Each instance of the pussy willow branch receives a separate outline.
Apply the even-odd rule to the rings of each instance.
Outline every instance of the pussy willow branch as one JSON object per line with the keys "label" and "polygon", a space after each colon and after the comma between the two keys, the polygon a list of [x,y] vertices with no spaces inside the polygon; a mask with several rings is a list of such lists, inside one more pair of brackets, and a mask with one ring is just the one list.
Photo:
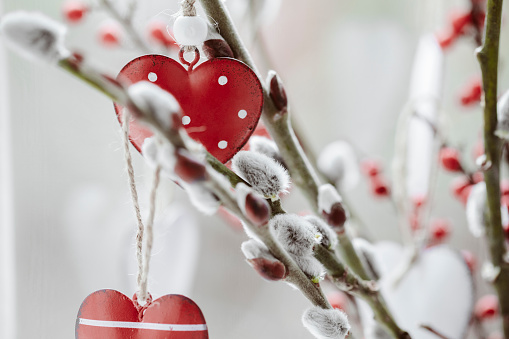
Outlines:
{"label": "pussy willow branch", "polygon": [[[318,177],[301,147],[291,126],[289,116],[291,112],[280,111],[275,107],[267,89],[267,85],[261,76],[251,56],[243,44],[224,4],[222,0],[200,0],[203,7],[210,18],[216,23],[220,33],[232,50],[235,57],[248,65],[257,75],[262,84],[264,95],[263,120],[270,134],[277,145],[285,162],[287,165],[294,183],[300,188],[315,211],[318,213],[317,199],[318,195],[318,188],[320,184]],[[340,242],[348,245],[340,248],[345,260],[355,271],[361,277],[367,279],[368,275],[363,267],[357,254],[353,249],[350,239],[346,231],[339,235]]]}
{"label": "pussy willow branch", "polygon": [[273,255],[284,264],[289,274],[286,280],[298,287],[301,291],[315,306],[319,306],[326,309],[332,308],[323,293],[319,285],[312,282],[303,272],[289,255],[273,237],[269,230],[268,223],[261,226],[254,226],[244,215],[238,206],[234,196],[230,190],[226,190],[220,185],[212,181],[212,187],[214,192],[220,199],[223,205],[244,222],[251,231],[257,234]]}
{"label": "pussy willow branch", "polygon": [[[246,63],[257,75],[263,85],[264,97],[263,120],[272,137],[276,143],[295,183],[303,191],[312,207],[319,213],[317,204],[319,181],[318,177],[302,149],[292,129],[289,117],[290,112],[280,111],[274,105],[264,82],[249,53],[243,44],[235,27],[222,1],[218,0],[200,0],[208,16],[218,25],[219,32],[230,46],[236,58]],[[338,236],[339,244],[338,248],[343,255],[345,262],[363,279],[368,281],[369,277],[358,256],[355,251],[347,232],[340,232]],[[384,304],[382,297],[378,294],[379,300],[379,304]],[[387,317],[379,320],[386,321]],[[395,338],[403,338],[396,335]],[[387,315],[389,311],[385,308]],[[405,333],[398,328],[401,333]]]}
{"label": "pussy willow branch", "polygon": [[500,273],[493,283],[498,294],[503,324],[505,338],[509,339],[509,264],[503,260],[506,252],[504,234],[501,221],[500,202],[500,169],[501,143],[494,133],[497,126],[497,96],[498,74],[499,44],[503,0],[488,0],[486,18],[484,43],[478,51],[477,56],[481,67],[484,95],[484,137],[486,160],[491,162],[491,167],[485,169],[484,174],[487,192],[487,201],[488,207],[486,232],[491,260],[494,266],[500,268]]}
{"label": "pussy willow branch", "polygon": [[[319,285],[313,284],[293,260],[273,237],[269,231],[268,224],[258,227],[253,225],[243,214],[237,204],[235,198],[231,192],[225,189],[211,178],[206,183],[220,199],[222,204],[243,221],[253,232],[259,236],[274,256],[284,264],[287,269],[289,274],[286,279],[299,288],[304,295],[315,305],[324,308],[331,308]],[[77,61],[70,57],[59,62],[59,66],[87,83],[118,103],[127,107],[132,107],[132,103],[124,89],[120,84],[110,81],[109,78],[91,69],[84,70],[77,65]],[[178,147],[186,147],[185,143],[178,133],[173,133],[164,129],[152,116],[149,112],[140,111],[137,113],[142,115],[142,120],[150,125],[163,135],[169,142]],[[244,181],[216,159],[212,155],[208,154],[206,158],[213,170],[217,170],[221,173],[226,175],[230,182],[235,182],[232,186]],[[277,203],[271,203],[276,212],[283,213],[281,206]]]}

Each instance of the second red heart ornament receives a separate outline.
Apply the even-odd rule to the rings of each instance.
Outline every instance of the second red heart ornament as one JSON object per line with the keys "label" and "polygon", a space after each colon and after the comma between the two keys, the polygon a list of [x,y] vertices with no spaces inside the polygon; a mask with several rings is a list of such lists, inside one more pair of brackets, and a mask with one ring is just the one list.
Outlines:
{"label": "second red heart ornament", "polygon": [[76,339],[176,339],[208,339],[208,330],[203,314],[197,305],[190,299],[181,295],[166,295],[153,301],[149,300],[146,306],[140,307],[136,300],[132,300],[118,291],[106,289],[94,292],[87,297],[83,302],[78,313],[75,331]]}
{"label": "second red heart ornament", "polygon": [[[211,59],[188,71],[175,60],[161,55],[145,55],[130,61],[121,71],[117,79],[126,83],[135,83],[141,81],[150,81],[173,95],[179,103],[183,111],[182,123],[190,137],[202,143],[210,153],[224,163],[234,156],[245,144],[253,132],[259,120],[263,105],[263,91],[259,80],[255,73],[245,64],[237,60],[229,58],[223,58]],[[152,134],[149,130],[131,121],[130,136],[131,141],[136,148],[140,150],[144,140]],[[123,109],[117,104],[115,108],[119,118]]]}

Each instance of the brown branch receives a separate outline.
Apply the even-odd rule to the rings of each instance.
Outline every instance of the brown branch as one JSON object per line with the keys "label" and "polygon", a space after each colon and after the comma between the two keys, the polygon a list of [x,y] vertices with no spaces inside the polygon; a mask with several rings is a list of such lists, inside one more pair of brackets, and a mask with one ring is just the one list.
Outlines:
{"label": "brown branch", "polygon": [[385,328],[394,338],[401,339],[410,339],[410,335],[405,331],[399,328],[387,307],[380,293],[376,282],[363,280],[354,273],[349,271],[337,258],[334,253],[326,249],[321,245],[316,245],[314,249],[315,256],[319,261],[323,263],[334,284],[340,289],[344,291],[355,295],[361,298],[369,304],[374,313],[376,320],[385,327]]}
{"label": "brown branch", "polygon": [[420,325],[420,327],[432,333],[439,338],[444,339],[450,339],[433,328],[431,326],[427,325]]}
{"label": "brown branch", "polygon": [[494,134],[497,124],[497,96],[498,74],[499,44],[503,0],[488,0],[484,44],[478,51],[477,56],[481,67],[484,93],[484,137],[486,158],[492,165],[484,171],[487,191],[487,202],[488,206],[486,232],[491,260],[494,266],[500,268],[500,273],[493,283],[499,298],[505,338],[509,339],[509,264],[503,260],[506,252],[504,234],[501,221],[500,202],[500,170],[501,142]]}

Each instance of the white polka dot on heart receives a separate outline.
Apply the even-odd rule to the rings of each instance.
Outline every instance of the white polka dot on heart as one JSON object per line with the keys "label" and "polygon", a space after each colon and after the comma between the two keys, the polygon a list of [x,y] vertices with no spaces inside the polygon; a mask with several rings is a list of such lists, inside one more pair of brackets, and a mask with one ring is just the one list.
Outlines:
{"label": "white polka dot on heart", "polygon": [[183,125],[187,125],[191,122],[191,118],[189,116],[186,116],[182,117],[182,123]]}
{"label": "white polka dot on heart", "polygon": [[247,115],[247,111],[245,110],[241,110],[238,112],[238,116],[240,119],[244,119]]}
{"label": "white polka dot on heart", "polygon": [[227,77],[225,76],[220,76],[218,79],[218,83],[221,85],[225,85],[228,81]]}
{"label": "white polka dot on heart", "polygon": [[218,147],[221,149],[225,149],[226,148],[228,144],[227,141],[223,140],[218,143]]}
{"label": "white polka dot on heart", "polygon": [[148,77],[149,81],[154,82],[158,79],[156,78],[158,78],[156,73],[152,72],[151,71],[148,75]]}

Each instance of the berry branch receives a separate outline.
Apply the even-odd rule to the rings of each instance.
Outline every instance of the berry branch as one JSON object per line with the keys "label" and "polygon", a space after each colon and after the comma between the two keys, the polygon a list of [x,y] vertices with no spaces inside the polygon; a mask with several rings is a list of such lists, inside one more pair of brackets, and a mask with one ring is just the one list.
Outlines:
{"label": "berry branch", "polygon": [[126,15],[122,15],[114,6],[110,0],[101,0],[101,3],[104,7],[110,14],[114,18],[121,24],[131,37],[133,41],[142,51],[146,53],[150,53],[151,49],[146,43],[143,39],[138,33],[133,26],[132,19],[135,12],[136,6],[136,2],[132,1],[129,5],[128,12]]}
{"label": "berry branch", "polygon": [[498,74],[499,43],[503,0],[488,0],[487,7],[486,27],[484,44],[478,50],[477,56],[481,67],[484,93],[484,136],[486,160],[492,165],[484,171],[487,193],[488,211],[487,215],[486,234],[489,244],[491,260],[494,266],[500,268],[500,274],[492,281],[498,294],[501,308],[505,338],[509,338],[509,288],[509,264],[503,259],[506,252],[504,240],[504,232],[502,227],[500,207],[500,171],[501,143],[494,133],[497,126],[497,96]]}

